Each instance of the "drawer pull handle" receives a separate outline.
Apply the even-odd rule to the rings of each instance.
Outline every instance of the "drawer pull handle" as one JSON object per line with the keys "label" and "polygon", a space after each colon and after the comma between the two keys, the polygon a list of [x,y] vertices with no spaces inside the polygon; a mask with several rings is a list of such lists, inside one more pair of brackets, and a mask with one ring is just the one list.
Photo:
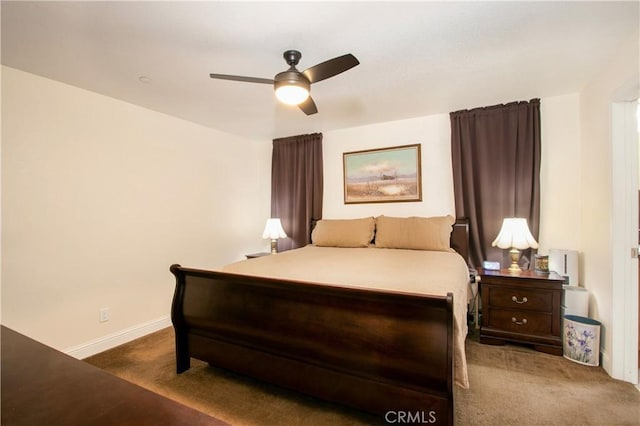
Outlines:
{"label": "drawer pull handle", "polygon": [[526,318],[523,318],[522,321],[516,321],[518,320],[514,317],[511,318],[512,323],[514,323],[518,325],[526,325],[528,321],[527,320]]}
{"label": "drawer pull handle", "polygon": [[523,297],[521,301],[517,299],[517,297],[516,296],[512,296],[511,300],[516,303],[519,304],[523,304],[527,302],[528,301],[527,297]]}

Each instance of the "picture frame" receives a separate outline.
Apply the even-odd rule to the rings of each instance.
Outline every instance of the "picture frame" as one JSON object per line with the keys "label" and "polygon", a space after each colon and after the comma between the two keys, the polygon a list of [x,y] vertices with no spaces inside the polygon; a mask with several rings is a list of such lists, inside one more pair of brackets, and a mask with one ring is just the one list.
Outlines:
{"label": "picture frame", "polygon": [[344,204],[397,202],[411,202],[422,201],[421,166],[421,144],[399,146],[350,152],[343,153],[343,170]]}

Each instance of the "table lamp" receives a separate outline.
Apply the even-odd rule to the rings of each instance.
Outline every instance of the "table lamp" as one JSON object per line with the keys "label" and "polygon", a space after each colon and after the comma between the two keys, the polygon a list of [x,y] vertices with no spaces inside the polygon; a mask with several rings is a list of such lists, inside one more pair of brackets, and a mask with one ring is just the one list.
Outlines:
{"label": "table lamp", "polygon": [[271,253],[277,253],[277,239],[282,238],[287,238],[286,234],[282,227],[281,220],[278,218],[269,218],[266,223],[262,238],[271,240]]}
{"label": "table lamp", "polygon": [[538,248],[538,244],[532,235],[528,227],[526,218],[505,218],[497,238],[493,241],[492,246],[506,249],[510,248],[511,264],[508,270],[512,273],[519,273],[521,269],[518,264],[519,256],[519,250],[531,248]]}

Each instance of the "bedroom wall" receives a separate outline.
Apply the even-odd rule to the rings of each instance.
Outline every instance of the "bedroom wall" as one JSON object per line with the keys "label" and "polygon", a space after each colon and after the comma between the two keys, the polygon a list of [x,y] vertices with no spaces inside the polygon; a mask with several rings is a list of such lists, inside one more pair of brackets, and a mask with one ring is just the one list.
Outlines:
{"label": "bedroom wall", "polygon": [[[324,189],[323,218],[348,218],[383,215],[396,216],[429,216],[454,214],[453,181],[451,165],[450,134],[449,114],[439,114],[412,119],[381,123],[323,133]],[[347,152],[412,144],[421,143],[422,195],[422,202],[359,204],[344,205],[343,178],[343,164],[342,153]]]}
{"label": "bedroom wall", "polygon": [[541,163],[540,178],[541,192],[539,248],[539,254],[548,254],[549,248],[581,251],[581,220],[574,207],[580,204],[582,195],[581,182],[581,157],[579,97],[578,93],[541,99]]}
{"label": "bedroom wall", "polygon": [[590,308],[590,315],[603,323],[601,341],[604,368],[612,375],[612,363],[611,352],[613,335],[616,331],[611,328],[613,315],[615,308],[613,296],[615,286],[622,286],[622,283],[614,283],[612,265],[612,223],[613,214],[612,189],[611,108],[612,101],[632,100],[638,97],[639,66],[638,34],[635,34],[612,55],[605,68],[596,73],[593,79],[580,93],[580,116],[582,153],[581,158],[581,172],[582,202],[574,210],[581,218],[582,252],[583,250],[582,267],[584,285],[591,291]]}
{"label": "bedroom wall", "polygon": [[[167,268],[173,263],[208,269],[242,258],[244,253],[263,250],[269,246],[260,238],[269,207],[271,145],[261,141],[251,141],[4,66],[2,78],[2,323],[49,345],[62,350],[160,318],[167,321],[175,282]],[[99,323],[98,310],[104,307],[110,308],[111,321]]]}
{"label": "bedroom wall", "polygon": [[[454,204],[450,141],[450,120],[448,114],[439,114],[412,119],[382,123],[324,133],[323,143],[324,157],[324,207],[323,216],[327,218],[375,216],[382,214],[400,216],[418,215],[423,216],[454,214]],[[541,168],[541,208],[540,251],[545,254],[549,247],[580,249],[580,221],[576,219],[574,206],[580,201],[580,181],[579,98],[577,94],[541,98],[542,163]],[[423,198],[422,202],[365,204],[345,205],[343,199],[343,186],[342,153],[347,152],[414,143],[421,143],[422,163]]]}

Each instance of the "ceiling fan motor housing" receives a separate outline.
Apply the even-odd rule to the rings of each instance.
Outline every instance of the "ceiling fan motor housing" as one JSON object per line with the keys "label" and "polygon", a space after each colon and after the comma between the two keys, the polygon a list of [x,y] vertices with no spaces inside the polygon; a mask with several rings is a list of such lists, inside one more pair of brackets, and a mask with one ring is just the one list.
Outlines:
{"label": "ceiling fan motor housing", "polygon": [[274,89],[278,90],[277,89],[282,86],[292,86],[290,85],[298,86],[310,91],[310,83],[308,79],[301,73],[295,69],[291,69],[277,74],[274,79]]}

